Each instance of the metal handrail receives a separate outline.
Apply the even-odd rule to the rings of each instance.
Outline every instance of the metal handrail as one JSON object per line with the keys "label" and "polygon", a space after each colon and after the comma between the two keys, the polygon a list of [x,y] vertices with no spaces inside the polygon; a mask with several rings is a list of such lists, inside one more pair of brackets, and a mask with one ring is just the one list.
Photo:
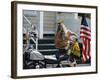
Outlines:
{"label": "metal handrail", "polygon": [[[34,31],[32,31],[36,33],[36,41],[35,39],[31,37],[31,38],[35,44],[36,46],[36,50],[38,50],[38,33],[37,29]],[[27,22],[28,22],[31,27],[33,27],[33,25],[24,14],[23,16]]]}

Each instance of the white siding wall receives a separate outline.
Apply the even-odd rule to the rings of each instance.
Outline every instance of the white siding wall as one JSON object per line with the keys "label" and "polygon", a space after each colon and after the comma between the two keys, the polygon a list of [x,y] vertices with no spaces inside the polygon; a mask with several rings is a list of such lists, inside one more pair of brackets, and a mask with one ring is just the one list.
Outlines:
{"label": "white siding wall", "polygon": [[44,29],[44,33],[54,33],[56,30],[56,12],[44,12],[44,27],[43,25]]}
{"label": "white siding wall", "polygon": [[[24,11],[23,12],[23,13],[32,24],[38,28],[38,13],[40,12],[32,11],[28,11],[30,10],[26,11],[27,10]],[[23,16],[23,24],[24,28],[28,30],[28,31],[32,30],[31,25],[29,25],[29,24],[25,19]]]}
{"label": "white siding wall", "polygon": [[[80,36],[80,32],[81,22],[81,18],[83,17],[79,17],[77,13],[57,13],[57,21],[62,20],[60,21],[64,21],[65,26],[69,29],[74,32],[78,35],[78,39]],[[90,23],[91,25],[90,20],[89,18],[86,18],[89,26],[91,26]]]}
{"label": "white siding wall", "polygon": [[57,14],[57,19],[60,20],[64,21],[65,26],[72,31],[78,34],[79,34],[80,25],[80,21],[78,18],[77,19],[75,14],[77,13],[61,13]]}
{"label": "white siding wall", "polygon": [[[56,27],[57,22],[63,20],[66,27],[77,34],[79,38],[80,33],[81,21],[81,17],[78,16],[77,13],[66,13],[62,12],[64,13],[59,12],[61,13],[54,12],[44,11],[42,17],[43,15],[42,21],[43,19],[43,25],[42,23],[43,29],[43,31],[39,30],[39,34],[40,33],[42,32],[43,34],[46,33],[55,33],[57,26]],[[39,19],[41,18],[39,18],[40,12],[38,11],[27,11],[25,12],[24,10],[24,15],[28,18],[31,23],[37,27],[38,30],[41,26],[41,23]],[[24,28],[28,29],[26,30],[31,30],[31,27],[23,17],[23,24]],[[91,26],[90,20],[91,19],[87,18],[87,23],[88,21],[89,26]]]}

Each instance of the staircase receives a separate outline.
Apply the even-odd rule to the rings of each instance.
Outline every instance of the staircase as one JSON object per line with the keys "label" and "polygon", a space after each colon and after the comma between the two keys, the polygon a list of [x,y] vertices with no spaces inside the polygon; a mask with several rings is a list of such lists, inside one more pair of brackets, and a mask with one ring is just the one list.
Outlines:
{"label": "staircase", "polygon": [[[44,55],[53,55],[57,53],[59,51],[55,48],[54,39],[54,34],[44,34],[44,38],[43,39],[39,39],[38,42],[38,51],[42,53]],[[30,44],[34,44],[31,40],[30,43]],[[35,45],[34,46],[35,48]]]}
{"label": "staircase", "polygon": [[55,55],[53,54],[57,53],[57,49],[55,48],[54,39],[54,34],[44,34],[44,38],[43,39],[39,39],[39,43],[38,48],[39,52],[40,52],[44,55]]}

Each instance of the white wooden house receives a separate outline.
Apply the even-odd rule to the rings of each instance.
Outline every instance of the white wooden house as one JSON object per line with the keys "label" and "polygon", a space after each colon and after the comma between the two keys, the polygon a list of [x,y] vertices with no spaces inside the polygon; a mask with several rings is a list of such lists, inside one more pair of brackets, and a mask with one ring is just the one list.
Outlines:
{"label": "white wooden house", "polygon": [[[43,38],[43,34],[54,34],[56,30],[57,26],[57,22],[60,20],[63,20],[65,25],[66,25],[66,27],[76,33],[78,36],[79,38],[80,33],[81,21],[81,17],[77,15],[79,14],[77,13],[68,13],[64,12],[66,13],[62,12],[58,12],[44,11],[38,11],[24,10],[23,12],[23,16],[24,14],[30,22],[35,26],[36,26],[38,30],[39,38]],[[28,30],[31,30],[31,26],[29,24],[25,19],[24,17],[23,19],[23,27]],[[88,17],[87,20],[90,27],[90,20]]]}

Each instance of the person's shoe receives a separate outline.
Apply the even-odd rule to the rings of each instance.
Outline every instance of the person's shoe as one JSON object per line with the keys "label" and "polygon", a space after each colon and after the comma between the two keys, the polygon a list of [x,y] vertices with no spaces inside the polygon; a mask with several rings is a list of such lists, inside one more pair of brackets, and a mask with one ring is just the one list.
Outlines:
{"label": "person's shoe", "polygon": [[55,66],[58,68],[61,66],[59,65]]}

